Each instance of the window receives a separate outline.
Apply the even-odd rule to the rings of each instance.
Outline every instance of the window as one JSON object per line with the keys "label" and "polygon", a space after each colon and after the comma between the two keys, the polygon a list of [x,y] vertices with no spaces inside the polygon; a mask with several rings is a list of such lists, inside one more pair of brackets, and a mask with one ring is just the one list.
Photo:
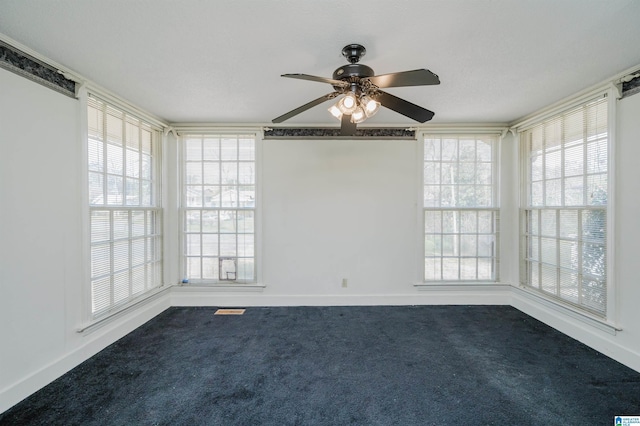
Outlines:
{"label": "window", "polygon": [[144,122],[91,96],[88,100],[88,148],[91,266],[91,311],[94,317],[104,314],[142,294],[162,285],[162,212],[160,208],[158,175],[160,132]]}
{"label": "window", "polygon": [[602,316],[606,316],[607,250],[608,145],[608,107],[607,98],[602,98],[587,103],[538,123],[520,133],[526,178],[524,199],[526,203],[522,211],[522,285],[561,301]]}
{"label": "window", "polygon": [[256,282],[255,252],[256,182],[256,135],[188,135],[182,137],[183,172],[182,197],[184,277],[190,282],[203,283],[243,283]]}
{"label": "window", "polygon": [[424,140],[424,265],[425,281],[496,281],[498,261],[498,229],[499,213],[497,207],[497,192],[495,182],[497,175],[497,135],[475,135],[425,135]]}

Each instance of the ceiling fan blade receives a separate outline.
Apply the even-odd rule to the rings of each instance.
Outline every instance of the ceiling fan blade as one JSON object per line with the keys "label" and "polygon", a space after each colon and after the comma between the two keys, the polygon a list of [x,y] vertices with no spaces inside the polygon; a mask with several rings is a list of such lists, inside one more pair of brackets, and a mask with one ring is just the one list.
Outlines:
{"label": "ceiling fan blade", "polygon": [[284,77],[312,81],[327,83],[339,87],[348,87],[349,83],[345,81],[337,80],[321,77],[304,74],[298,74],[284,74],[280,76]]}
{"label": "ceiling fan blade", "polygon": [[340,94],[337,92],[332,92],[328,94],[318,98],[293,110],[278,117],[272,120],[273,123],[280,123],[293,117],[307,110],[324,102],[328,100],[333,99]]}
{"label": "ceiling fan blade", "polygon": [[435,113],[424,108],[390,94],[382,91],[378,91],[378,95],[376,99],[385,107],[397,112],[418,122],[423,123],[432,119]]}
{"label": "ceiling fan blade", "polygon": [[368,78],[373,84],[381,88],[410,86],[431,85],[441,84],[438,76],[430,71],[425,69],[415,70],[395,73],[373,76]]}
{"label": "ceiling fan blade", "polygon": [[357,124],[351,122],[351,115],[343,114],[341,120],[341,125],[340,136],[353,136],[356,134],[356,130]]}

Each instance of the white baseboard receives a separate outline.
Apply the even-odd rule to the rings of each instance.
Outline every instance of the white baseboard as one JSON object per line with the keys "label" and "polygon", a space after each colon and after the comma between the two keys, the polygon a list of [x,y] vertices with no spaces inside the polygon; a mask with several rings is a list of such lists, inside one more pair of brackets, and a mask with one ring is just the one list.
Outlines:
{"label": "white baseboard", "polygon": [[415,293],[405,294],[345,294],[323,295],[290,295],[272,294],[245,291],[241,292],[223,292],[217,289],[202,287],[172,287],[171,292],[171,306],[209,306],[232,307],[263,306],[361,306],[426,305],[509,305],[511,299],[509,286],[495,286],[490,289],[477,287],[464,289],[460,286],[443,286]]}
{"label": "white baseboard", "polygon": [[512,292],[512,298],[511,305],[515,308],[536,319],[602,353],[634,370],[640,372],[640,353],[626,347],[619,343],[623,338],[625,331],[621,330],[606,329],[608,326],[587,320],[582,320],[558,310],[530,298],[523,294],[521,290],[514,288]]}
{"label": "white baseboard", "polygon": [[0,414],[69,371],[124,336],[158,315],[165,310],[170,307],[170,299],[168,294],[143,305],[127,314],[111,322],[100,329],[86,336],[78,336],[81,341],[78,347],[44,367],[34,372],[25,378],[5,388],[0,391]]}

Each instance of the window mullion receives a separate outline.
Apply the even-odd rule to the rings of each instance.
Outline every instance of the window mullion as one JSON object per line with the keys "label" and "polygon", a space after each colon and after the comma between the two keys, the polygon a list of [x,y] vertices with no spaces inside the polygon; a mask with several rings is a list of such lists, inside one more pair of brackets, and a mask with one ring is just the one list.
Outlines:
{"label": "window mullion", "polygon": [[554,243],[556,247],[556,260],[555,258],[556,266],[556,271],[557,289],[556,291],[559,298],[562,294],[562,287],[561,276],[562,278],[561,270],[560,253],[561,249],[560,240],[560,208],[555,209],[556,221],[556,231],[555,239]]}
{"label": "window mullion", "polygon": [[582,306],[584,297],[583,290],[583,282],[584,278],[583,269],[583,235],[582,218],[584,210],[579,208],[578,213],[578,233],[577,238],[578,276],[578,301]]}
{"label": "window mullion", "polygon": [[127,240],[128,248],[128,272],[127,270],[128,278],[128,297],[130,297],[134,294],[133,287],[133,251],[134,247],[133,242],[133,212],[130,208],[127,213],[128,221],[128,236]]}
{"label": "window mullion", "polygon": [[115,266],[114,262],[115,258],[114,253],[115,240],[114,217],[113,218],[114,212],[112,209],[109,213],[110,231],[110,244],[109,242],[110,250],[110,272],[109,277],[110,281],[109,290],[109,305],[113,306],[115,302]]}

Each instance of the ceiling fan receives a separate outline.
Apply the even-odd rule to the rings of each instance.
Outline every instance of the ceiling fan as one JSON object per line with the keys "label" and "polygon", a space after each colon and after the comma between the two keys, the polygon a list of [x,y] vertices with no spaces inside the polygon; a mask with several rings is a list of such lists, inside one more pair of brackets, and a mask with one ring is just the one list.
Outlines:
{"label": "ceiling fan", "polygon": [[335,70],[332,79],[305,74],[285,74],[281,77],[293,78],[326,83],[333,85],[334,91],[297,108],[272,120],[273,123],[280,123],[326,101],[344,95],[336,104],[329,108],[329,112],[341,121],[340,136],[351,136],[355,134],[357,125],[373,115],[383,106],[421,123],[425,122],[433,118],[434,113],[424,108],[380,90],[380,88],[428,85],[435,85],[440,84],[439,76],[426,69],[421,69],[381,75],[374,75],[373,69],[357,62],[366,54],[366,50],[361,44],[349,44],[342,49],[342,54],[350,63]]}

